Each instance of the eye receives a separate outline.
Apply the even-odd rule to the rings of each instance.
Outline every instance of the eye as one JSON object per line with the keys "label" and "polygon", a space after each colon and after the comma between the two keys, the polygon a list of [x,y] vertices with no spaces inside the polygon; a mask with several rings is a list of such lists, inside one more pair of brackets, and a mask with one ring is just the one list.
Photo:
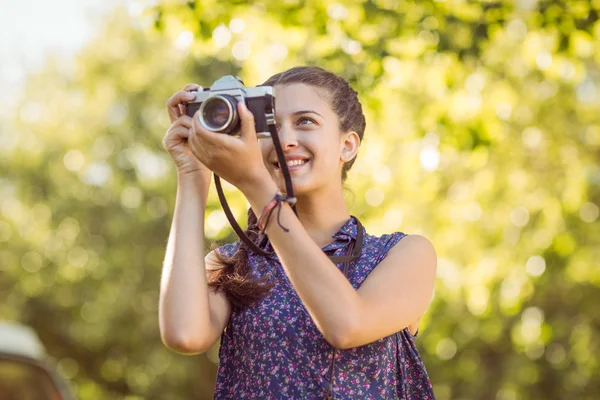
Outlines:
{"label": "eye", "polygon": [[298,125],[310,125],[305,123],[307,121],[311,123],[312,124],[316,124],[316,122],[312,119],[308,117],[302,117],[297,121]]}

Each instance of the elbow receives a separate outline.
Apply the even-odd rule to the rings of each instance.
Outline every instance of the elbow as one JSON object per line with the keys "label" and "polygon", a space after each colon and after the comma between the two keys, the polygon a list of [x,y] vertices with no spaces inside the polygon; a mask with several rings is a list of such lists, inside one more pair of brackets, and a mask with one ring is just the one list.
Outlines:
{"label": "elbow", "polygon": [[197,337],[185,335],[175,332],[168,333],[161,333],[161,339],[164,345],[171,350],[181,354],[190,355],[194,355],[204,353],[209,349],[211,345]]}
{"label": "elbow", "polygon": [[328,341],[332,346],[339,350],[344,350],[356,347],[354,337],[349,333],[341,333],[333,337]]}
{"label": "elbow", "polygon": [[339,350],[344,350],[356,347],[355,342],[352,336],[348,333],[341,333],[335,336],[331,335],[327,340],[330,345]]}
{"label": "elbow", "polygon": [[324,335],[329,344],[339,350],[343,350],[356,347],[356,339],[358,336],[359,326],[358,321],[352,318],[348,318],[343,324],[339,324],[326,335]]}
{"label": "elbow", "polygon": [[354,347],[356,347],[351,344],[351,340],[345,337],[340,337],[342,338],[335,338],[331,340],[328,340],[331,346],[339,350],[345,350]]}
{"label": "elbow", "polygon": [[213,343],[208,343],[207,333],[202,330],[202,324],[198,324],[194,321],[189,320],[177,315],[169,315],[160,308],[159,311],[159,330],[162,343],[169,349],[178,353],[186,355],[192,355],[204,353],[210,348]]}

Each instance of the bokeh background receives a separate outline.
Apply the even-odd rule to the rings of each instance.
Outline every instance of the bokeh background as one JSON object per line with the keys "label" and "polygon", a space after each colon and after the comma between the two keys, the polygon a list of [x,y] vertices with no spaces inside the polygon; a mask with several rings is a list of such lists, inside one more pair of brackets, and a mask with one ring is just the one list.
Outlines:
{"label": "bokeh background", "polygon": [[[373,235],[397,230],[425,235],[435,244],[439,259],[435,298],[423,320],[417,344],[439,399],[597,399],[600,392],[600,165],[600,1],[455,1],[355,0],[346,2],[285,0],[243,1],[120,1],[95,19],[97,27],[69,57],[47,54],[3,103],[0,124],[0,318],[34,326],[63,375],[71,381],[80,399],[211,399],[218,359],[218,346],[199,356],[183,356],[167,350],[160,342],[157,319],[159,279],[177,189],[175,171],[160,142],[169,125],[164,101],[190,81],[207,86],[224,74],[240,75],[250,87],[261,83],[274,73],[296,65],[315,64],[345,76],[359,92],[367,115],[367,131],[358,159],[348,177],[348,204]],[[213,191],[206,215],[207,233],[211,241],[227,242],[236,240]],[[23,23],[26,28],[43,36],[72,25],[67,8],[46,6],[45,25]],[[229,184],[225,190],[239,222],[245,223],[246,200]],[[0,34],[13,44],[20,42],[5,25]],[[42,11],[32,6],[28,12],[35,16]]]}

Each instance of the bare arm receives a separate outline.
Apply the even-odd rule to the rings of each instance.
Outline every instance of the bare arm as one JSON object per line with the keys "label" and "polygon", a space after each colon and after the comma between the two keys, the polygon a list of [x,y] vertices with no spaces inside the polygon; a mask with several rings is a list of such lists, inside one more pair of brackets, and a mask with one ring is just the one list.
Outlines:
{"label": "bare arm", "polygon": [[193,174],[179,174],[176,204],[161,277],[159,309],[159,323],[162,341],[168,347],[181,353],[192,354],[204,352],[215,343],[223,331],[229,319],[231,308],[224,293],[210,290],[207,284],[207,274],[212,273],[206,270],[207,262],[209,269],[216,267],[211,253],[204,260],[204,218],[208,184],[204,180]]}
{"label": "bare arm", "polygon": [[[270,240],[290,280],[317,327],[329,343],[338,348],[349,348],[366,344],[399,331],[416,322],[427,309],[432,298],[436,266],[436,255],[433,247],[427,239],[418,235],[412,235],[401,240],[389,251],[387,256],[368,277],[359,290],[355,290],[341,272],[321,250],[308,234],[288,204],[283,203],[281,213],[281,223],[290,230],[285,233],[276,222],[277,218],[271,218],[266,230]],[[264,179],[262,184],[256,184],[244,191],[255,213],[260,214],[264,205],[268,203],[277,189],[276,183],[269,179]]]}

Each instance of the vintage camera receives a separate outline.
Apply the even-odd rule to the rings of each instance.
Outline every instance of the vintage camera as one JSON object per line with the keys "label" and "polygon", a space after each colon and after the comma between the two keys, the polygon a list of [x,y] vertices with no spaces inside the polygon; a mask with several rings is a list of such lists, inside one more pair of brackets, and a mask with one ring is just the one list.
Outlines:
{"label": "vintage camera", "polygon": [[257,137],[270,137],[269,125],[274,124],[275,112],[275,96],[273,86],[246,87],[239,77],[228,75],[215,81],[211,88],[205,88],[201,91],[193,92],[195,99],[186,104],[186,114],[192,118],[197,112],[200,123],[208,130],[233,135],[239,133],[241,129],[241,123],[237,109],[237,102],[244,102],[254,116]]}

